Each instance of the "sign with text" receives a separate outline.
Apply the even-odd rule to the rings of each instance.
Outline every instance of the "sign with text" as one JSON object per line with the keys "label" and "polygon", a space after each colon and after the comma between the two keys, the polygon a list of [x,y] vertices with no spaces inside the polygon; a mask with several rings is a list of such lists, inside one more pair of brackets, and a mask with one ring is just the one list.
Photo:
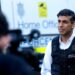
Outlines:
{"label": "sign with text", "polygon": [[57,18],[57,14],[61,9],[68,8],[74,10],[75,10],[75,3],[74,5],[75,1],[73,0],[60,0],[62,1],[58,0],[57,1],[53,0],[46,0],[48,1],[44,0],[43,1],[41,0],[1,0],[1,4],[2,10],[6,15],[8,19],[10,25],[10,29],[17,29],[17,28],[21,29],[24,35],[29,34],[29,32],[33,29],[37,29],[39,30],[41,34],[57,34],[58,32],[58,30],[57,25],[58,27]]}

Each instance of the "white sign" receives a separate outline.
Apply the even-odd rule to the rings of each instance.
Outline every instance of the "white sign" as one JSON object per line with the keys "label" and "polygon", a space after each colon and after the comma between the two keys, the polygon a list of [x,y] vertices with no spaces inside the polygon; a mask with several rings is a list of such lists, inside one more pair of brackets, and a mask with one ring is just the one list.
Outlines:
{"label": "white sign", "polygon": [[[6,15],[8,19],[10,25],[10,29],[17,29],[17,28],[21,29],[24,35],[28,34],[29,32],[30,34],[31,29],[38,29],[41,33],[42,34],[57,34],[58,32],[57,25],[58,27],[57,23],[58,25],[57,20],[57,13],[62,9],[68,8],[74,10],[75,10],[75,0],[60,0],[62,1],[58,0],[57,1],[53,0],[1,0],[1,4],[2,10]],[[44,17],[39,16],[39,13],[42,13],[42,11],[48,16]],[[43,9],[39,7],[39,3],[41,3],[40,6],[44,6],[45,3],[45,7],[42,7],[46,9],[44,11]]]}

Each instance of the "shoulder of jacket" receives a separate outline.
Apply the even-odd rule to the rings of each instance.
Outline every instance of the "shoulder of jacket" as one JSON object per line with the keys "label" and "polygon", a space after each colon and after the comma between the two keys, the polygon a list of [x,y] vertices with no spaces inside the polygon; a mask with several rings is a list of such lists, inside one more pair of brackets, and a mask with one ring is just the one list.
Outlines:
{"label": "shoulder of jacket", "polygon": [[56,36],[52,39],[52,42],[55,41],[59,40],[59,36],[60,35]]}

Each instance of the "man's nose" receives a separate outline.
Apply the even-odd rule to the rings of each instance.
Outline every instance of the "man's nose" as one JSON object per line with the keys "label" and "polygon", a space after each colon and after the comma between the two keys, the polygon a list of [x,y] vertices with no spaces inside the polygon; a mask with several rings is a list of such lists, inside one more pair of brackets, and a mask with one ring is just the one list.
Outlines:
{"label": "man's nose", "polygon": [[60,27],[64,25],[63,24],[61,21],[59,24]]}

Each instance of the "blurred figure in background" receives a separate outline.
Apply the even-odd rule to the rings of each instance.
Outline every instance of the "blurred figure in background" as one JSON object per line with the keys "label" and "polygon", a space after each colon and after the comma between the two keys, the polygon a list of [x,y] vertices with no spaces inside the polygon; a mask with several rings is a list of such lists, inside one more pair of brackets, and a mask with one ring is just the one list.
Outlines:
{"label": "blurred figure in background", "polygon": [[8,23],[4,15],[0,12],[0,52],[4,53],[8,52],[6,51],[9,45],[11,39],[8,33],[9,33],[8,24]]}
{"label": "blurred figure in background", "polygon": [[11,39],[9,35],[8,23],[6,18],[2,12],[0,10],[0,75],[39,75],[39,74],[35,72],[31,66],[24,60],[21,58],[11,54],[8,52],[8,47],[10,43]]}

